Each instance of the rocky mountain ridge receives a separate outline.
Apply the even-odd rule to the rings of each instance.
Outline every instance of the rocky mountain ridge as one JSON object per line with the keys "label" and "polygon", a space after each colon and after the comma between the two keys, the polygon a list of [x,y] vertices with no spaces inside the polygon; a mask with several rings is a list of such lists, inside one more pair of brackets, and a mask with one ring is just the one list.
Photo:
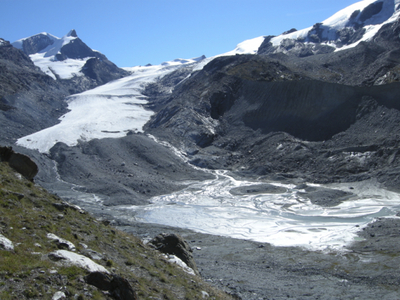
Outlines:
{"label": "rocky mountain ridge", "polygon": [[282,53],[299,57],[305,57],[313,55],[324,54],[351,48],[358,45],[361,42],[371,40],[381,27],[396,21],[398,17],[399,2],[391,0],[385,0],[381,1],[360,1],[340,11],[321,23],[317,23],[311,27],[301,30],[292,29],[279,36],[267,36],[258,52],[267,54]]}

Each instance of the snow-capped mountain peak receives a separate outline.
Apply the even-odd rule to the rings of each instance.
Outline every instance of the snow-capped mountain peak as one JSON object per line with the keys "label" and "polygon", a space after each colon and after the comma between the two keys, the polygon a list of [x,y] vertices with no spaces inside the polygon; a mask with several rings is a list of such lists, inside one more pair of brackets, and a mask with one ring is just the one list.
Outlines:
{"label": "snow-capped mountain peak", "polygon": [[301,57],[325,53],[342,50],[357,46],[360,42],[370,40],[379,30],[384,25],[396,21],[400,14],[400,0],[363,0],[347,7],[338,12],[322,22],[301,30],[293,30],[275,37],[268,37],[260,48],[258,53],[279,53],[292,54]]}
{"label": "snow-capped mountain peak", "polygon": [[35,65],[41,68],[42,71],[55,79],[69,79],[75,76],[80,76],[84,75],[81,71],[87,60],[94,57],[103,56],[99,53],[91,49],[79,39],[79,38],[74,28],[61,38],[55,36],[48,33],[43,32],[30,37],[21,39],[11,44],[16,48],[20,49],[30,56]]}

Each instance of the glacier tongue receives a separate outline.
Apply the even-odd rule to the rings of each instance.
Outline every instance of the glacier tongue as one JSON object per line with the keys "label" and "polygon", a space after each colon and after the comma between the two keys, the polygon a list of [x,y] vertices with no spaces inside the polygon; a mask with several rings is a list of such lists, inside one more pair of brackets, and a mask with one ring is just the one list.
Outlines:
{"label": "glacier tongue", "polygon": [[19,139],[16,144],[24,147],[37,150],[43,153],[47,153],[56,143],[61,142],[71,146],[77,145],[80,140],[87,141],[94,139],[111,138],[116,138],[125,136],[129,132],[141,132],[144,124],[149,120],[153,113],[152,111],[145,109],[144,105],[147,104],[146,96],[141,93],[146,84],[153,82],[169,73],[170,73],[184,65],[193,64],[193,60],[188,60],[181,63],[165,64],[156,66],[138,67],[130,68],[132,75],[109,83],[99,87],[79,94],[73,95],[67,98],[69,112],[60,118],[60,123],[56,125]]}

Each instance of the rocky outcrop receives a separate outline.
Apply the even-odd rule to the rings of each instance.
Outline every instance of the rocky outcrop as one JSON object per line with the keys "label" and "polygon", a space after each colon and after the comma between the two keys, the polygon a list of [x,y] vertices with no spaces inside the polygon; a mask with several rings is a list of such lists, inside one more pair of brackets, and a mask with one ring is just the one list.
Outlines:
{"label": "rocky outcrop", "polygon": [[106,59],[106,57],[102,54],[100,52],[94,51],[85,44],[77,35],[74,29],[71,35],[71,32],[67,35],[76,39],[73,39],[68,43],[61,47],[60,51],[54,56],[57,60],[61,61],[65,60],[69,58],[72,59],[81,59],[89,57],[93,57],[101,59]]}
{"label": "rocky outcrop", "polygon": [[128,76],[128,73],[118,67],[107,59],[101,59],[96,57],[94,58],[90,58],[86,63],[82,69],[82,71],[85,75],[99,83],[102,84],[106,83],[112,80],[118,79],[124,76]]}
{"label": "rocky outcrop", "polygon": [[28,156],[14,152],[11,147],[0,147],[0,161],[4,161],[9,163],[9,165],[19,173],[29,180],[33,181],[34,178],[38,172],[38,167],[35,162],[32,161]]}
{"label": "rocky outcrop", "polygon": [[239,133],[250,129],[265,134],[282,131],[290,134],[297,138],[310,141],[324,141],[349,128],[355,121],[363,97],[372,97],[381,105],[399,108],[395,91],[400,91],[398,83],[388,86],[364,88],[313,80],[289,69],[274,58],[252,56],[218,58],[176,88],[169,103],[154,116],[146,126],[149,131],[161,136],[170,133],[180,138],[179,144],[185,143],[189,149],[192,143],[203,148],[217,143],[219,138],[230,133],[239,135]]}
{"label": "rocky outcrop", "polygon": [[54,234],[50,233],[48,233],[47,236],[48,239],[52,240],[55,245],[56,245],[58,249],[63,249],[73,251],[77,250],[76,249],[75,245],[69,241],[59,237]]}

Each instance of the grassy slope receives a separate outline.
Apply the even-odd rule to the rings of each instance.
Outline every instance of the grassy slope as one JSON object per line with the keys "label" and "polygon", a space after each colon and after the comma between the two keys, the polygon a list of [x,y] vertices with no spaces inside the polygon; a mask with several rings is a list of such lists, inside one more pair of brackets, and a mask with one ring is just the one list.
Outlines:
{"label": "grassy slope", "polygon": [[144,245],[139,239],[99,222],[91,215],[69,208],[60,211],[52,204],[63,202],[59,197],[50,194],[42,188],[16,174],[6,163],[0,163],[0,232],[14,243],[14,251],[0,250],[0,299],[51,299],[54,293],[61,290],[66,294],[68,299],[111,299],[109,295],[93,286],[86,284],[84,278],[88,273],[83,269],[50,260],[48,254],[57,249],[57,245],[46,237],[47,233],[52,233],[75,244],[77,253],[85,253],[85,245],[96,252],[102,258],[95,261],[112,272],[127,279],[135,290],[139,299],[202,299],[205,291],[213,299],[230,299],[230,297],[203,282],[199,277],[188,275],[178,267],[169,263],[156,251]]}

